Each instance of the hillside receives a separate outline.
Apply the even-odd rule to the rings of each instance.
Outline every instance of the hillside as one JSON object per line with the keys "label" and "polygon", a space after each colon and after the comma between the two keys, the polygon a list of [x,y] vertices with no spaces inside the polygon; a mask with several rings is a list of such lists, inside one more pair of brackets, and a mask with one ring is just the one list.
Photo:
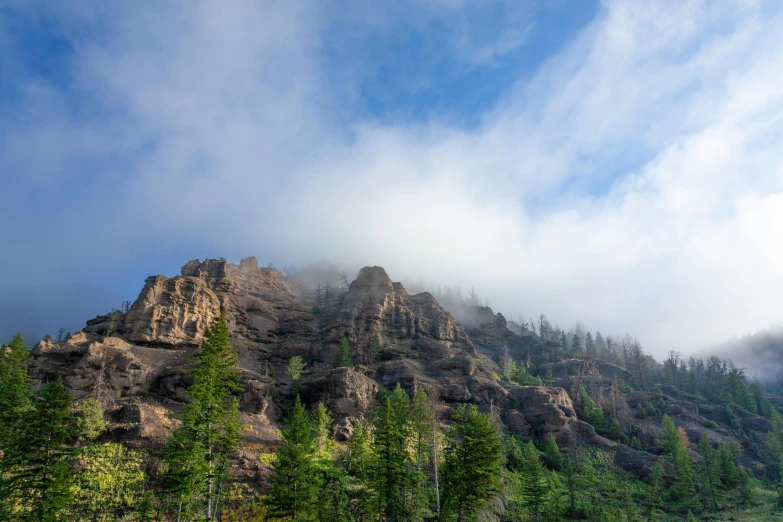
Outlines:
{"label": "hillside", "polygon": [[[590,356],[577,358],[558,343],[525,330],[511,331],[504,317],[487,307],[478,307],[469,324],[462,324],[429,293],[410,294],[380,267],[364,267],[353,281],[339,289],[302,284],[273,268],[259,268],[254,257],[234,265],[221,260],[189,261],[177,277],[149,276],[138,297],[126,311],[97,316],[66,341],[43,340],[35,345],[29,373],[36,382],[47,383],[60,377],[73,399],[97,398],[104,406],[107,428],[99,440],[120,442],[130,448],[154,452],[164,447],[187,400],[189,356],[197,351],[211,322],[223,314],[237,354],[241,378],[237,394],[243,427],[235,468],[238,479],[257,494],[269,492],[269,454],[282,444],[280,429],[298,394],[309,409],[322,402],[331,414],[330,438],[339,444],[350,440],[360,423],[365,425],[383,396],[399,384],[411,397],[421,388],[434,403],[437,416],[444,424],[458,405],[475,405],[510,436],[544,443],[552,438],[565,453],[597,451],[610,457],[615,467],[649,484],[660,456],[661,425],[666,414],[684,431],[693,447],[705,436],[713,444],[739,443],[739,461],[760,478],[767,472],[763,449],[774,424],[760,413],[713,403],[666,382],[640,382],[629,369]],[[305,363],[302,382],[293,382],[286,368],[295,356]],[[335,367],[343,338],[350,345],[352,367]]]}

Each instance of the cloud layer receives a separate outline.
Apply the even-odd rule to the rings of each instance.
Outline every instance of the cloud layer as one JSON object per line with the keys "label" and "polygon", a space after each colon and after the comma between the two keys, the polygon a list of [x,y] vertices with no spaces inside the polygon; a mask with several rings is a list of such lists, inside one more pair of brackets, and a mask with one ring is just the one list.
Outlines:
{"label": "cloud layer", "polygon": [[[66,46],[59,83],[41,79],[13,45],[0,60],[13,74],[14,103],[5,106],[11,116],[0,127],[0,165],[16,195],[0,209],[2,238],[16,255],[4,257],[3,303],[69,282],[78,287],[85,281],[116,295],[127,291],[125,273],[169,271],[191,257],[252,255],[280,264],[328,257],[343,266],[384,265],[394,279],[423,279],[476,288],[497,309],[512,316],[545,313],[565,327],[579,320],[606,333],[632,332],[657,356],[671,349],[686,351],[774,324],[781,319],[783,229],[783,17],[778,2],[605,1],[591,21],[536,64],[496,87],[500,94],[466,118],[457,110],[379,113],[375,96],[387,73],[398,89],[439,95],[437,82],[410,63],[411,75],[366,69],[367,60],[340,60],[338,50],[378,34],[398,45],[433,27],[444,26],[442,60],[452,60],[451,74],[492,74],[510,55],[536,47],[537,7],[531,3],[411,2],[399,9],[363,8],[340,2],[195,2],[187,12],[153,3],[121,7],[83,2],[40,15],[45,4],[14,4],[2,24],[9,32],[44,27]],[[502,25],[492,32],[470,20]]]}

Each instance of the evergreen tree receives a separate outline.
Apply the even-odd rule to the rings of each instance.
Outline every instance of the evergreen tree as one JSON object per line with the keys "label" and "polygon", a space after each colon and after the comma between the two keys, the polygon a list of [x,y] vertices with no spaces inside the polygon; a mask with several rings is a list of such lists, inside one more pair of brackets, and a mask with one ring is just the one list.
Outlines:
{"label": "evergreen tree", "polygon": [[317,448],[321,451],[326,451],[332,422],[332,417],[323,402],[319,402],[316,408],[314,418],[314,422],[316,433],[316,438]]}
{"label": "evergreen tree", "polygon": [[767,439],[765,446],[765,455],[767,462],[767,472],[770,479],[779,479],[783,478],[783,416],[778,411],[773,409],[771,413],[771,417],[772,429],[768,432]]}
{"label": "evergreen tree", "polygon": [[574,333],[572,336],[571,350],[571,354],[576,357],[580,357],[583,355],[582,346],[581,340],[578,334]]}
{"label": "evergreen tree", "polygon": [[316,435],[313,421],[298,397],[281,433],[284,445],[276,452],[272,475],[270,476],[271,488],[269,495],[270,513],[274,519],[302,521],[315,520],[318,503],[318,476],[315,458],[316,450]]}
{"label": "evergreen tree", "polygon": [[398,385],[381,407],[375,420],[373,439],[373,450],[374,458],[372,475],[375,489],[380,496],[380,516],[391,522],[400,522],[410,518],[416,506],[410,498],[416,495],[417,480],[411,465],[409,447],[412,440],[413,432],[410,421],[410,399],[404,390]]}
{"label": "evergreen tree", "polygon": [[718,490],[720,486],[720,473],[719,464],[716,453],[709,440],[708,436],[704,433],[698,444],[698,450],[702,457],[700,468],[701,488],[702,498],[706,505],[711,505],[713,509],[718,509]]}
{"label": "evergreen tree", "polygon": [[740,482],[740,469],[737,461],[742,450],[736,442],[732,441],[721,445],[718,451],[718,459],[721,479],[724,486],[728,489],[736,487]]}
{"label": "evergreen tree", "polygon": [[562,469],[563,463],[563,456],[554,438],[551,434],[547,441],[544,452],[551,469],[558,471]]}
{"label": "evergreen tree", "polygon": [[230,335],[223,315],[215,319],[206,333],[200,349],[193,357],[189,372],[194,382],[187,390],[188,402],[180,416],[182,424],[173,434],[168,444],[166,459],[169,466],[169,486],[177,504],[177,514],[204,512],[209,521],[219,505],[223,480],[227,470],[228,458],[237,448],[241,426],[237,400],[233,393],[238,390],[237,352],[230,343]]}
{"label": "evergreen tree", "polygon": [[687,505],[692,505],[696,502],[695,497],[695,489],[693,481],[693,473],[691,461],[686,444],[686,438],[684,433],[676,427],[671,419],[668,415],[664,415],[662,425],[664,438],[663,445],[665,450],[669,453],[671,461],[674,466],[674,480],[670,492],[673,498],[684,501]]}
{"label": "evergreen tree", "polygon": [[32,408],[26,412],[24,421],[12,445],[6,446],[3,458],[11,471],[4,477],[0,498],[17,513],[11,518],[44,522],[65,520],[66,511],[73,498],[72,486],[73,476],[70,462],[75,454],[70,443],[76,436],[74,417],[71,410],[72,400],[65,389],[62,380],[58,380],[43,387]]}
{"label": "evergreen tree", "polygon": [[370,522],[376,520],[378,516],[377,497],[375,490],[371,488],[372,450],[370,446],[370,439],[368,431],[361,423],[357,423],[353,434],[349,440],[346,467],[348,474],[354,480],[348,486],[350,519],[359,522]]}
{"label": "evergreen tree", "polygon": [[[12,461],[8,457],[9,453],[17,444],[25,414],[31,406],[30,380],[27,373],[27,366],[30,359],[30,354],[21,334],[17,334],[7,346],[0,346],[0,491],[4,487],[4,483],[12,469]],[[0,520],[3,516],[3,509],[11,507],[6,503],[0,503]]]}
{"label": "evergreen tree", "polygon": [[350,344],[347,337],[343,337],[339,345],[339,349],[337,358],[335,362],[335,368],[345,367],[348,368],[353,368],[352,355]]}
{"label": "evergreen tree", "polygon": [[604,339],[600,331],[596,331],[595,342],[595,349],[596,359],[606,360],[607,355],[606,352],[606,344]]}
{"label": "evergreen tree", "polygon": [[540,460],[539,453],[532,441],[528,441],[524,448],[524,464],[520,472],[521,494],[523,503],[528,509],[531,516],[534,520],[539,521],[544,506],[547,498],[550,486],[547,480],[547,472]]}
{"label": "evergreen tree", "polygon": [[555,470],[548,474],[548,490],[546,502],[546,518],[548,522],[559,522],[562,518],[563,514],[562,495],[562,484],[558,474]]}
{"label": "evergreen tree", "polygon": [[565,484],[568,495],[570,515],[574,518],[577,514],[577,494],[582,485],[581,477],[578,472],[578,465],[570,455],[565,460],[563,468],[565,479]]}
{"label": "evergreen tree", "polygon": [[306,365],[300,356],[293,356],[289,361],[289,363],[286,368],[286,373],[291,380],[293,392],[297,394],[300,385],[304,369]]}
{"label": "evergreen tree", "polygon": [[652,519],[652,514],[654,510],[660,507],[661,498],[664,488],[664,473],[661,459],[658,459],[655,464],[652,475],[650,485],[648,501],[648,518]]}
{"label": "evergreen tree", "polygon": [[585,354],[587,358],[594,359],[595,357],[595,343],[593,339],[592,335],[589,331],[586,333],[585,346]]}
{"label": "evergreen tree", "polygon": [[347,469],[350,474],[361,479],[367,479],[370,465],[371,449],[369,443],[369,439],[368,432],[361,423],[357,423],[354,429],[354,433],[349,440],[348,445],[349,452],[348,454]]}
{"label": "evergreen tree", "polygon": [[500,482],[503,459],[503,447],[499,433],[488,416],[480,413],[475,406],[460,405],[454,412],[452,424],[448,434],[448,441],[445,451],[443,468],[444,490],[444,508],[460,522],[471,520],[481,509],[485,508],[492,497],[501,491]]}

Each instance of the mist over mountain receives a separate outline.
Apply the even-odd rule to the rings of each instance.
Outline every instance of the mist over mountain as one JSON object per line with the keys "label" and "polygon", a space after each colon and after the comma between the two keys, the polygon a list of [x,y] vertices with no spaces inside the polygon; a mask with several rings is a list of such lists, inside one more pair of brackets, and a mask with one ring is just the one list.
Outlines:
{"label": "mist over mountain", "polygon": [[778,326],[743,336],[712,347],[702,352],[731,358],[739,367],[744,367],[747,375],[762,380],[771,382],[778,386],[783,386],[783,369],[783,326]]}
{"label": "mist over mountain", "polygon": [[783,21],[780,2],[515,2],[400,2],[357,6],[356,2],[196,2],[188,11],[169,5],[11,0],[0,14],[0,171],[6,200],[0,208],[0,236],[6,255],[0,257],[0,307],[15,310],[13,321],[2,320],[4,339],[20,328],[37,332],[76,327],[70,307],[101,314],[117,301],[136,298],[139,279],[151,273],[176,274],[182,259],[224,256],[233,261],[256,254],[264,265],[306,264],[325,257],[355,273],[362,266],[381,265],[401,277],[475,289],[505,316],[548,314],[564,326],[580,321],[606,332],[632,333],[660,359],[671,349],[685,352],[777,323],[783,286],[781,242],[772,241],[783,218],[780,167],[782,96],[770,74],[781,68]]}

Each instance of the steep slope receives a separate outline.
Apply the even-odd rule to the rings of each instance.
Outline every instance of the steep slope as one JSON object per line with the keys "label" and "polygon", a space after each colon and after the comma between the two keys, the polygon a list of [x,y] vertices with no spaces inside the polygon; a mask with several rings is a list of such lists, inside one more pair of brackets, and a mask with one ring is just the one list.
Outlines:
{"label": "steep slope", "polygon": [[[562,350],[533,336],[521,337],[507,328],[503,316],[483,309],[489,321],[473,323],[467,331],[428,292],[410,295],[401,283],[393,282],[382,267],[364,267],[349,287],[336,293],[320,307],[314,307],[312,291],[299,287],[274,268],[260,268],[252,257],[235,266],[222,260],[190,261],[183,266],[180,275],[171,278],[160,275],[148,278],[139,296],[127,312],[96,317],[68,341],[56,344],[42,340],[34,349],[33,375],[43,382],[61,375],[76,399],[92,395],[102,400],[117,423],[111,436],[132,445],[160,446],[176,422],[173,415],[186,400],[188,354],[196,350],[211,320],[223,313],[239,355],[243,389],[239,398],[245,428],[242,461],[249,481],[263,484],[263,470],[256,456],[278,443],[279,418],[290,406],[295,393],[284,368],[293,356],[301,356],[307,365],[299,393],[308,405],[323,401],[335,417],[333,435],[340,440],[350,436],[356,422],[364,417],[381,389],[401,385],[410,393],[421,386],[446,409],[462,403],[477,404],[522,437],[553,437],[564,446],[594,445],[616,451],[618,463],[644,476],[649,473],[654,456],[634,451],[598,436],[592,426],[577,418],[567,379],[559,383],[566,387],[522,386],[498,380],[499,360],[506,353],[541,367],[563,358]],[[355,369],[334,368],[338,345],[346,337],[353,351]]]}

